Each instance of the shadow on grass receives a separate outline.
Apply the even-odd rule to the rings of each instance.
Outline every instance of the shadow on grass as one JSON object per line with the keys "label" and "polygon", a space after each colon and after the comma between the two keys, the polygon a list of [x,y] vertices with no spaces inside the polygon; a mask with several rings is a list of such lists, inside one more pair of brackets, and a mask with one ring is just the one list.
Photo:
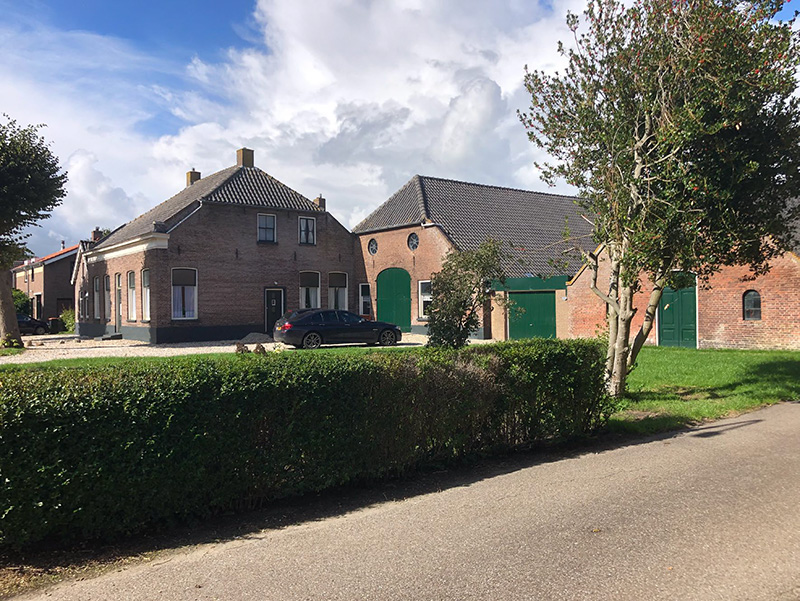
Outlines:
{"label": "shadow on grass", "polygon": [[[691,385],[684,382],[631,392],[627,396],[627,406],[613,417],[608,429],[613,433],[643,435],[696,426],[710,419],[716,419],[782,401],[790,401],[800,398],[800,361],[786,358],[766,359],[743,367],[738,377],[728,378],[715,374],[706,377],[700,366],[693,376],[697,380],[711,381],[711,384]],[[713,383],[715,378],[726,380],[719,383]],[[720,360],[730,356],[722,354]]]}

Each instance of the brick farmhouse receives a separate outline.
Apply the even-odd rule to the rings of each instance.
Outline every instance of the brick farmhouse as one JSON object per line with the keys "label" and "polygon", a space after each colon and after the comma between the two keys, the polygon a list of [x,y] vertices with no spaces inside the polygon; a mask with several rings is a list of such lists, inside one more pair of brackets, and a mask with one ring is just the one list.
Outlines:
{"label": "brick farmhouse", "polygon": [[96,336],[119,334],[128,338],[157,343],[178,341],[240,338],[251,332],[271,332],[274,322],[287,308],[326,306],[346,309],[356,305],[353,287],[353,236],[326,210],[323,197],[312,202],[254,166],[253,150],[243,148],[237,152],[237,164],[206,177],[193,170],[187,173],[187,186],[176,195],[104,237],[82,244],[73,277],[78,301],[78,330],[81,335]]}
{"label": "brick farmhouse", "polygon": [[[415,176],[350,232],[327,211],[323,197],[310,201],[254,166],[252,149],[240,149],[236,165],[203,178],[194,169],[187,174],[187,185],[181,192],[103,238],[81,242],[73,276],[80,334],[90,336],[114,334],[151,342],[239,338],[251,332],[268,332],[285,309],[309,307],[341,308],[398,324],[403,331],[425,333],[431,280],[449,251],[475,249],[489,237],[502,242],[507,255],[505,285],[496,285],[494,301],[483,309],[483,326],[476,336],[494,339],[531,337],[592,337],[605,330],[605,305],[589,290],[591,275],[580,259],[579,247],[592,249],[591,224],[571,197],[429,177]],[[773,270],[753,281],[745,268],[725,268],[705,285],[665,291],[649,343],[704,348],[800,348],[800,259],[795,248],[773,262]],[[648,290],[645,281],[634,326],[642,319]],[[513,301],[511,310],[497,300],[503,296]],[[598,282],[608,281],[602,261]]]}

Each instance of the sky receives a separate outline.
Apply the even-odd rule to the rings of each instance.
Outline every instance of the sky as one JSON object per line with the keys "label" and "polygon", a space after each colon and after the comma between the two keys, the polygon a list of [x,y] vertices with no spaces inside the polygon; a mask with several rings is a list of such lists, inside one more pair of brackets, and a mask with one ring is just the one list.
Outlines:
{"label": "sky", "polygon": [[[533,162],[543,158],[528,140],[515,112],[530,105],[523,83],[524,66],[552,71],[563,65],[556,51],[557,41],[571,39],[565,24],[566,11],[581,12],[585,0],[169,0],[160,2],[117,0],[0,0],[0,110],[21,124],[47,124],[41,131],[68,174],[67,196],[51,217],[30,230],[29,249],[39,257],[87,238],[94,227],[114,229],[180,191],[185,185],[185,172],[195,168],[205,176],[234,164],[236,148],[254,148],[256,166],[310,199],[322,193],[329,211],[348,228],[354,226],[416,174],[547,192]],[[565,184],[549,191],[572,192]]]}

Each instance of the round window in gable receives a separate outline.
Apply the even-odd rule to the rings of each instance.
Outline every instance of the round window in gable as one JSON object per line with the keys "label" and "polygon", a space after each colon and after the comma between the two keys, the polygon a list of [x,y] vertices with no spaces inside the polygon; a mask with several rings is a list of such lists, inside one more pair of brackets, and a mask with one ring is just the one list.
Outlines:
{"label": "round window in gable", "polygon": [[377,253],[378,249],[378,244],[377,239],[373,238],[369,240],[368,245],[368,250],[369,254],[374,255]]}
{"label": "round window in gable", "polygon": [[416,250],[419,245],[419,236],[415,233],[411,233],[408,237],[407,242],[408,248],[412,251]]}

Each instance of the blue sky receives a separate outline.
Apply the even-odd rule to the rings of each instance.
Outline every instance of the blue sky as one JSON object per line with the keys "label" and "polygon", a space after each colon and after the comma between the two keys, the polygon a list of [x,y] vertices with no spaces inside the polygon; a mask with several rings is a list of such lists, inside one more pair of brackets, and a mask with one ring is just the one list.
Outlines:
{"label": "blue sky", "polygon": [[524,66],[554,70],[562,61],[555,53],[557,41],[570,39],[563,20],[567,11],[581,12],[585,0],[339,0],[113,1],[0,0],[0,109],[22,123],[47,123],[43,133],[69,174],[68,197],[32,234],[29,246],[39,257],[87,236],[95,226],[115,228],[176,193],[185,185],[185,172],[194,167],[206,175],[235,163],[236,148],[254,148],[256,165],[311,199],[322,192],[332,213],[346,226],[353,226],[416,173],[528,189],[545,189],[533,165],[537,156],[514,112],[529,105],[522,83]]}

